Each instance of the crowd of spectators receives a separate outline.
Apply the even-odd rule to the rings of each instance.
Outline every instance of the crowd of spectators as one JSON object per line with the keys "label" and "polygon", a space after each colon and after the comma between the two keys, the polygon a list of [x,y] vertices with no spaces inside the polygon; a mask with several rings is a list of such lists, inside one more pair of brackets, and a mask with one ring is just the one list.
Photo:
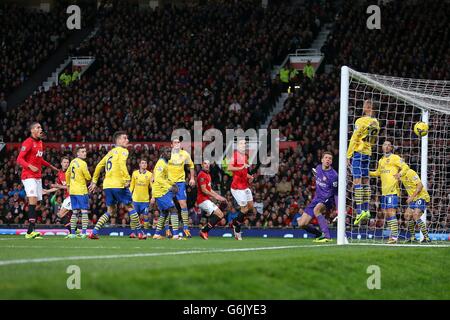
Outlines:
{"label": "crowd of spectators", "polygon": [[0,125],[0,133],[6,141],[22,141],[25,136],[23,128],[30,117],[42,122],[49,141],[106,141],[111,134],[118,129],[128,129],[133,140],[167,141],[173,129],[178,128],[192,129],[194,120],[202,120],[204,130],[213,127],[221,129],[257,127],[267,116],[280,94],[279,84],[270,77],[271,66],[297,48],[308,48],[319,28],[315,21],[317,16],[308,1],[305,7],[293,8],[286,1],[272,4],[264,10],[258,1],[241,1],[234,3],[215,3],[183,9],[168,7],[150,11],[140,10],[137,5],[119,1],[115,7],[103,9],[99,32],[79,47],[75,54],[93,56],[97,59],[80,81],[64,87],[54,87],[47,92],[39,92],[25,101],[18,110],[11,110]]}
{"label": "crowd of spectators", "polygon": [[38,10],[25,8],[17,4],[3,3],[0,7],[1,16],[0,20],[1,36],[1,47],[0,64],[2,72],[0,74],[0,92],[6,96],[30,77],[31,74],[61,45],[68,35],[68,30],[65,26],[67,16],[60,6],[57,7],[53,10],[49,12]]}
{"label": "crowd of spectators", "polygon": [[423,1],[388,1],[381,5],[381,29],[369,30],[364,17],[368,17],[366,10],[373,1],[365,1],[357,6],[354,1],[348,0],[343,2],[341,13],[336,18],[333,30],[322,49],[326,57],[327,62],[337,67],[347,65],[358,71],[399,77],[440,80],[448,80],[450,76],[450,70],[448,66],[450,51],[448,44],[450,38],[448,24],[448,17],[450,13],[450,4],[446,1],[435,0]]}

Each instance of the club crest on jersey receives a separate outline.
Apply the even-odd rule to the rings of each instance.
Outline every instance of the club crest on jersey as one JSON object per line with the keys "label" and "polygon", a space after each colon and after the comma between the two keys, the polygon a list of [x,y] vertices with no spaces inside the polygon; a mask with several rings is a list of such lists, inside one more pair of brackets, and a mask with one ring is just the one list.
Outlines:
{"label": "club crest on jersey", "polygon": [[23,153],[26,149],[26,146],[22,146],[21,150]]}

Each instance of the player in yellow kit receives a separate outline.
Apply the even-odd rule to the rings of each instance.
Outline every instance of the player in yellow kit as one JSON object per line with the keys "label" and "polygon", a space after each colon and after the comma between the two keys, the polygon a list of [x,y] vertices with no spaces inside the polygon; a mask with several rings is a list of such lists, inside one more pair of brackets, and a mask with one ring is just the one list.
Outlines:
{"label": "player in yellow kit", "polygon": [[[178,215],[173,199],[174,195],[178,190],[176,183],[172,182],[168,179],[168,162],[170,157],[171,151],[167,146],[160,149],[160,158],[156,164],[153,171],[152,194],[151,204],[156,203],[160,211],[160,215],[158,219],[156,231],[153,239],[162,239],[161,232],[169,215],[171,219],[173,230],[178,230],[178,226],[179,222]],[[181,239],[178,234],[174,234],[172,239]]]}
{"label": "player in yellow kit", "polygon": [[412,243],[416,241],[415,234],[415,224],[418,225],[424,237],[422,242],[431,242],[428,233],[425,222],[421,218],[422,214],[425,212],[427,203],[430,201],[430,197],[427,191],[423,185],[419,176],[414,170],[409,169],[401,178],[402,183],[406,190],[408,195],[408,197],[406,201],[408,205],[404,216],[406,221],[408,221],[408,227],[410,234],[410,239],[406,241]]}
{"label": "player in yellow kit", "polygon": [[[144,230],[150,230],[149,219],[149,209],[150,193],[152,173],[147,170],[147,159],[140,159],[139,164],[139,170],[135,170],[132,175],[131,180],[130,186],[130,190],[132,194],[132,198],[134,207],[138,214],[143,216],[144,220]],[[135,238],[136,236],[135,231],[136,227],[133,223],[131,226],[132,233],[130,234],[130,238]]]}
{"label": "player in yellow kit", "polygon": [[396,212],[399,205],[400,188],[399,185],[399,178],[405,175],[409,168],[408,166],[401,157],[393,153],[393,147],[390,141],[385,141],[382,146],[384,156],[378,161],[378,166],[376,171],[370,171],[370,177],[380,177],[382,187],[381,208],[386,220],[391,233],[388,243],[393,244],[397,242],[398,238],[398,221],[396,216]]}
{"label": "player in yellow kit", "polygon": [[126,208],[130,217],[130,223],[136,225],[139,239],[146,239],[146,235],[143,233],[139,219],[139,216],[133,206],[131,193],[129,187],[131,178],[128,172],[126,163],[129,153],[126,148],[129,142],[126,132],[122,131],[117,131],[113,136],[115,147],[106,154],[101,161],[97,164],[89,190],[92,193],[95,189],[102,169],[105,168],[105,177],[103,183],[103,188],[106,198],[107,212],[101,216],[89,238],[94,239],[99,239],[98,232],[109,219],[111,215],[115,215],[117,209],[117,205],[123,204]]}
{"label": "player in yellow kit", "polygon": [[91,176],[88,169],[87,164],[85,161],[87,154],[86,147],[78,147],[76,151],[77,157],[71,161],[65,173],[66,179],[66,185],[70,194],[70,200],[72,209],[71,224],[71,232],[66,238],[75,238],[77,237],[75,233],[80,211],[82,216],[82,231],[80,237],[85,238],[87,237],[86,233],[88,224],[89,200],[87,182],[91,180]]}
{"label": "player in yellow kit", "polygon": [[[168,162],[168,179],[177,185],[178,191],[175,196],[181,208],[181,216],[183,224],[183,230],[185,235],[190,238],[191,236],[188,224],[188,213],[187,202],[186,185],[185,166],[189,167],[190,177],[189,184],[191,187],[195,185],[195,175],[194,164],[188,152],[182,149],[181,148],[180,140],[177,137],[172,140],[172,149],[170,158]],[[178,229],[173,228],[174,233],[176,233]],[[183,232],[178,232],[181,237]]]}
{"label": "player in yellow kit", "polygon": [[371,100],[364,100],[363,109],[364,116],[356,120],[353,133],[349,145],[347,153],[347,157],[351,162],[352,174],[353,178],[354,200],[356,204],[356,209],[357,215],[354,224],[358,225],[362,220],[370,218],[369,204],[371,196],[370,192],[369,175],[369,165],[372,152],[372,147],[377,143],[377,139],[380,129],[379,122],[373,115],[373,105]]}

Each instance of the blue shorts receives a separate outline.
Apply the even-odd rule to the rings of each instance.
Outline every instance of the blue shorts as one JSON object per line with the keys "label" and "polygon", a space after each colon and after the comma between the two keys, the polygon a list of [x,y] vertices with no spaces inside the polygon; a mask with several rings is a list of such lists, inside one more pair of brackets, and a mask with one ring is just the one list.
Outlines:
{"label": "blue shorts", "polygon": [[89,197],[86,193],[85,195],[70,195],[70,198],[72,210],[89,210]]}
{"label": "blue shorts", "polygon": [[133,202],[134,209],[135,209],[138,214],[148,214],[149,202]]}
{"label": "blue shorts", "polygon": [[352,159],[351,165],[352,167],[352,174],[353,178],[364,178],[369,177],[369,169],[370,157],[367,155],[362,154],[358,152],[354,152]]}
{"label": "blue shorts", "polygon": [[187,200],[186,187],[186,183],[184,182],[177,182],[176,184],[178,188],[178,191],[175,197],[178,200]]}
{"label": "blue shorts", "polygon": [[313,218],[315,217],[314,210],[314,209],[319,203],[323,203],[326,207],[327,210],[330,210],[333,206],[334,201],[334,197],[331,197],[327,199],[314,198],[310,204],[305,208],[305,213],[312,217]]}
{"label": "blue shorts", "polygon": [[394,194],[392,195],[381,196],[381,209],[387,209],[394,208],[398,208],[398,196]]}
{"label": "blue shorts", "polygon": [[109,206],[120,204],[128,205],[132,203],[132,196],[130,190],[127,188],[111,188],[107,189],[104,189],[104,190],[106,197],[106,205]]}
{"label": "blue shorts", "polygon": [[166,194],[161,197],[157,198],[156,197],[156,202],[160,211],[162,211],[175,207],[175,205],[173,201],[173,193],[170,191],[169,190]]}
{"label": "blue shorts", "polygon": [[427,204],[426,201],[424,199],[418,199],[418,200],[411,202],[408,207],[411,209],[420,209],[423,213],[426,209]]}

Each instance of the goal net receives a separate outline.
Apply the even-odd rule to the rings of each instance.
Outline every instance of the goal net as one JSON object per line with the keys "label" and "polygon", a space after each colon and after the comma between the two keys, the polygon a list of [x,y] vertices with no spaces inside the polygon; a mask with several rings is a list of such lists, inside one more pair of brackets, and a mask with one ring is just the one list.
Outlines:
{"label": "goal net", "polygon": [[[372,152],[369,162],[369,171],[375,171],[378,166],[378,161],[383,157],[382,144],[388,139],[394,146],[393,153],[399,155],[409,167],[417,172],[431,199],[421,219],[425,222],[431,240],[437,241],[450,240],[450,86],[450,82],[446,81],[400,78],[371,74],[361,73],[344,66],[341,70],[341,82],[339,180],[339,199],[338,244],[363,242],[378,243],[386,242],[396,231],[382,206],[381,177],[370,177],[369,182],[370,188],[369,217],[355,224],[358,207],[356,203],[352,169],[352,165],[348,163],[346,155],[356,120],[363,116],[363,102],[368,99],[372,101],[373,117],[378,119],[380,129],[378,134],[373,140]],[[398,224],[398,244],[411,238],[411,234],[405,213],[408,206],[407,200],[408,195],[401,180],[397,180],[400,190],[396,212]],[[414,125],[421,121],[429,124],[429,133],[421,138],[414,133]],[[418,222],[414,228],[414,235],[418,240],[423,238]]]}

